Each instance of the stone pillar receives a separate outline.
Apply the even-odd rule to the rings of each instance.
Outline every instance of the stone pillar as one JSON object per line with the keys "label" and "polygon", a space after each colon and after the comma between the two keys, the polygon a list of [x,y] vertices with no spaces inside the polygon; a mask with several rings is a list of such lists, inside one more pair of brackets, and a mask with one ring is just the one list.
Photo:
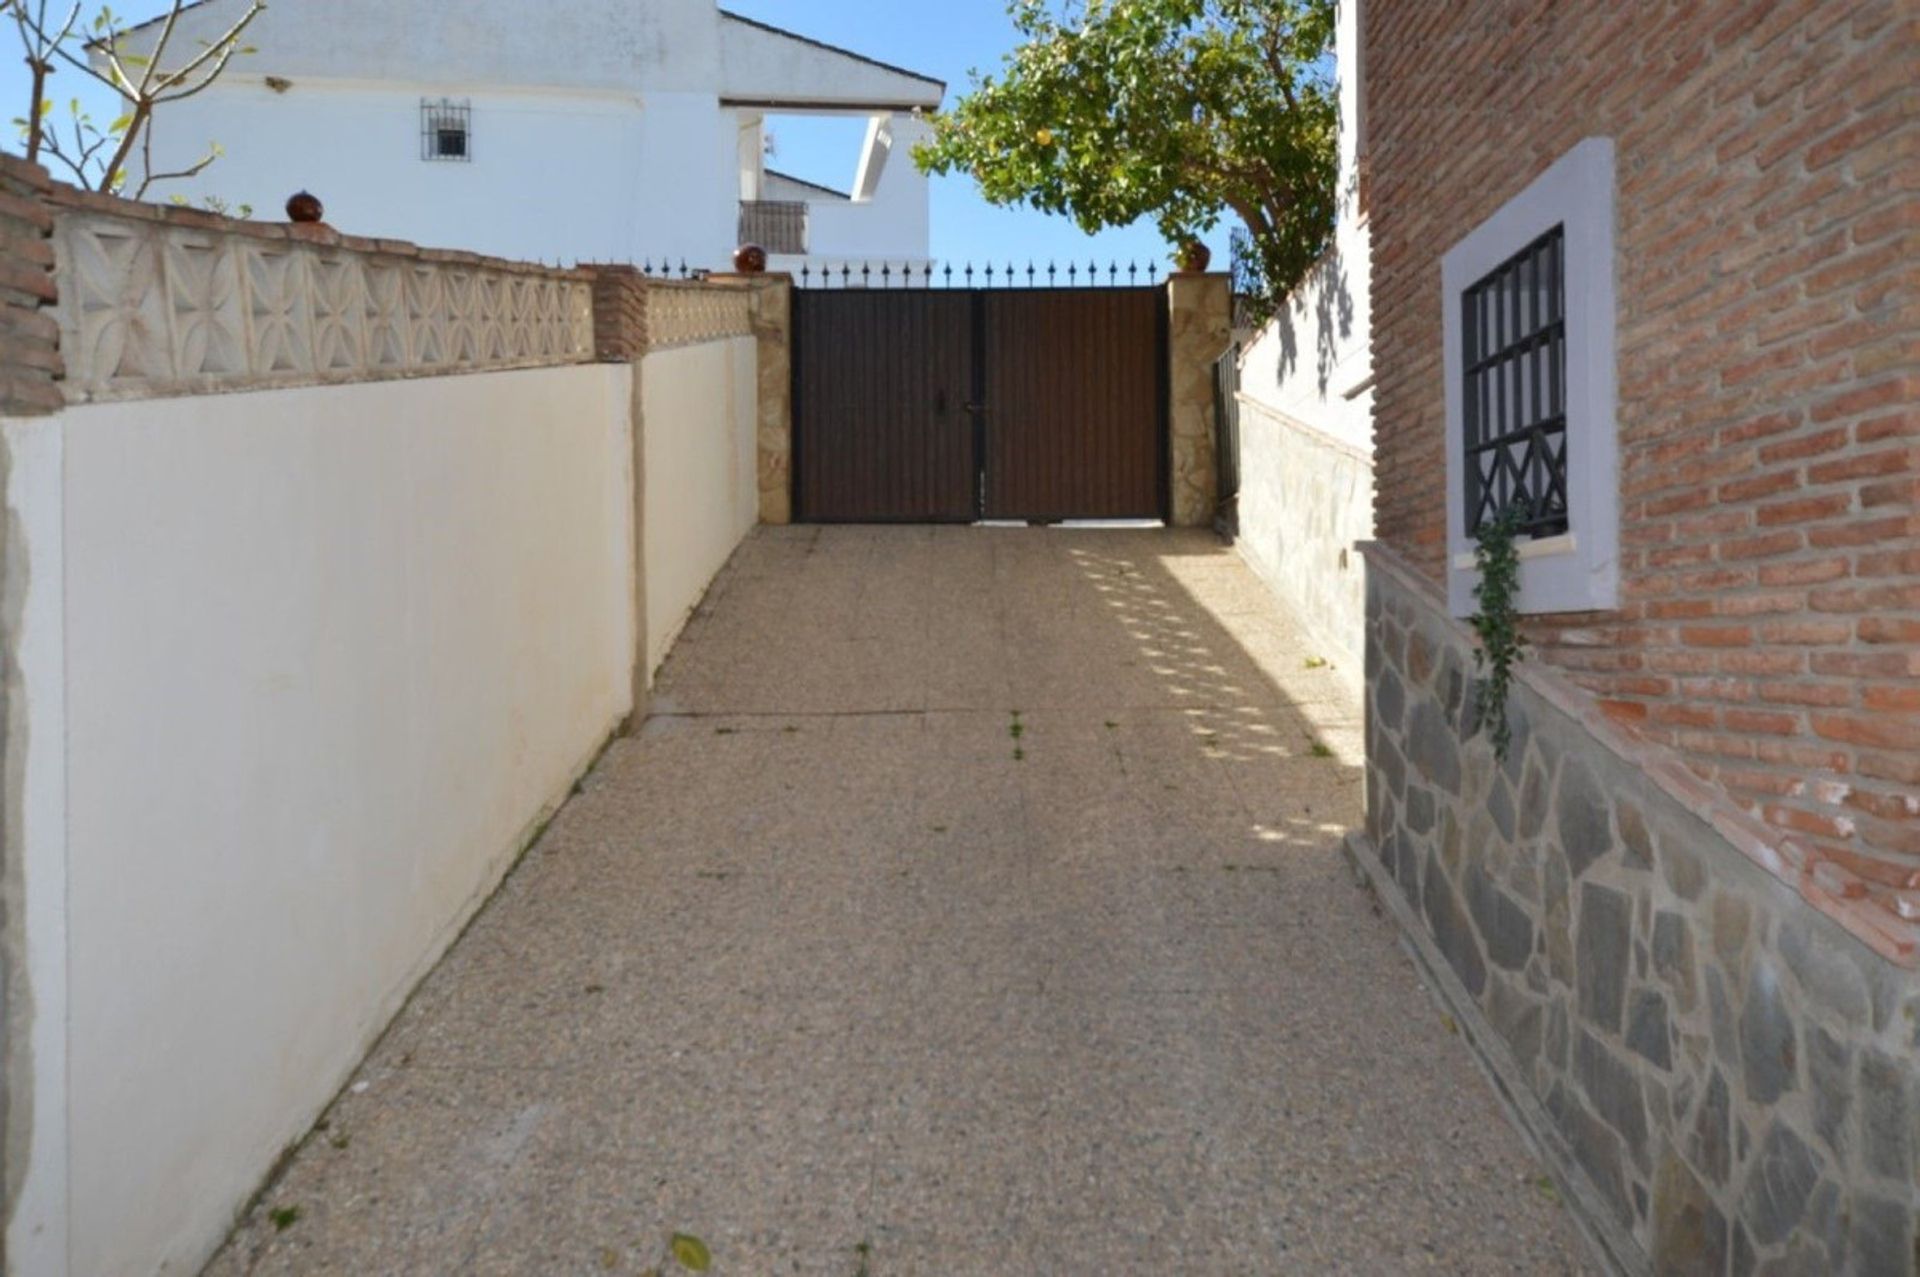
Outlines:
{"label": "stone pillar", "polygon": [[761,276],[753,291],[752,326],[758,349],[758,465],[759,519],[763,524],[783,525],[792,522],[792,375],[791,371],[792,277],[783,273]]}
{"label": "stone pillar", "polygon": [[1169,337],[1169,470],[1172,525],[1199,528],[1212,525],[1217,505],[1213,365],[1230,344],[1232,332],[1231,277],[1223,273],[1176,272],[1168,277]]}

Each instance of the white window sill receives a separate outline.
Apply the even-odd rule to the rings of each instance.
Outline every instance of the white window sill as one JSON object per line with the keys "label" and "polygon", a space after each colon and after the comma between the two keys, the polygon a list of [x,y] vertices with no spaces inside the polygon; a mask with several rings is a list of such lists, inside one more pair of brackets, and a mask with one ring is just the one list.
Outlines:
{"label": "white window sill", "polygon": [[[1570,532],[1550,537],[1531,539],[1517,544],[1518,558],[1523,561],[1576,554],[1577,548],[1574,534]],[[1470,552],[1456,555],[1452,561],[1452,567],[1461,570],[1474,570],[1477,566],[1476,554]]]}

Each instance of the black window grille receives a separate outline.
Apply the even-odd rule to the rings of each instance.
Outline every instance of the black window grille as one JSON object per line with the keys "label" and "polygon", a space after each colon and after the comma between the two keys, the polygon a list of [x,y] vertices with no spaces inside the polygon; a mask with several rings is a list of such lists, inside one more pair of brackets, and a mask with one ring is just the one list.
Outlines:
{"label": "black window grille", "polygon": [[1557,225],[1466,289],[1462,297],[1464,436],[1467,533],[1471,535],[1510,510],[1517,511],[1519,532],[1535,537],[1556,535],[1569,530],[1566,393],[1565,225]]}
{"label": "black window grille", "polygon": [[434,161],[470,162],[472,158],[471,125],[471,107],[467,102],[456,103],[448,99],[436,101],[423,100],[421,104],[422,159]]}

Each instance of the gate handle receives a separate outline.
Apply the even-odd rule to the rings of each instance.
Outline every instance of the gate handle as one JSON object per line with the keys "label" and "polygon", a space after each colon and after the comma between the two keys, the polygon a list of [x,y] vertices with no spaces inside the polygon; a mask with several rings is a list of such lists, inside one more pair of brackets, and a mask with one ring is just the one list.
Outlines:
{"label": "gate handle", "polygon": [[970,413],[984,413],[988,411],[988,407],[984,403],[968,402],[965,406],[965,410]]}

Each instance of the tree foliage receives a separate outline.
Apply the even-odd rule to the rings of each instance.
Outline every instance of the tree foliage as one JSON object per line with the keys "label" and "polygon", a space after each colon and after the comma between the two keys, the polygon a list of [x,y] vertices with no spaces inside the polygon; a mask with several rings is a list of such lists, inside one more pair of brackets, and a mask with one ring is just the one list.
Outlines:
{"label": "tree foliage", "polygon": [[[171,0],[168,11],[150,25],[156,31],[145,52],[121,17],[103,5],[90,22],[83,22],[83,0],[0,0],[0,20],[14,24],[32,77],[27,114],[14,119],[26,158],[34,162],[57,161],[82,188],[144,196],[155,182],[196,176],[214,162],[221,149],[212,143],[202,158],[179,171],[156,173],[150,163],[154,112],[164,104],[196,95],[214,83],[236,55],[253,51],[239,43],[242,33],[265,7],[264,0],[252,0],[222,35],[184,50],[175,46],[176,25],[189,0]],[[116,92],[122,101],[122,113],[104,126],[96,124],[77,96],[70,100],[63,120],[49,94],[51,77],[63,69],[76,71]],[[137,150],[143,158],[141,182],[127,192],[128,165]]]}
{"label": "tree foliage", "polygon": [[975,75],[972,90],[934,120],[933,138],[916,150],[916,162],[928,173],[968,172],[992,203],[1026,205],[1072,217],[1088,232],[1151,217],[1171,244],[1195,238],[1229,209],[1247,226],[1255,249],[1254,276],[1268,297],[1281,295],[1304,277],[1331,235],[1336,201],[1338,106],[1329,53],[1334,27],[1333,0],[1013,0],[1009,10],[1022,39],[997,77]]}

